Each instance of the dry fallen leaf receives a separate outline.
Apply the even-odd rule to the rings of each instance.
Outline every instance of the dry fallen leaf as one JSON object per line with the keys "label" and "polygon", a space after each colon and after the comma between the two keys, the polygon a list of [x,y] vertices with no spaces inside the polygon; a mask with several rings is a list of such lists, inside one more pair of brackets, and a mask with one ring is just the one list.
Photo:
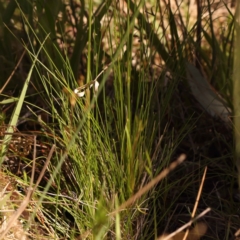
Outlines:
{"label": "dry fallen leaf", "polygon": [[198,69],[193,65],[189,63],[186,64],[187,72],[187,77],[190,88],[192,93],[195,98],[202,106],[211,116],[220,118],[221,119],[229,126],[230,122],[230,116],[231,110],[227,106],[227,105],[224,100],[220,96],[212,87],[209,83],[202,75]]}

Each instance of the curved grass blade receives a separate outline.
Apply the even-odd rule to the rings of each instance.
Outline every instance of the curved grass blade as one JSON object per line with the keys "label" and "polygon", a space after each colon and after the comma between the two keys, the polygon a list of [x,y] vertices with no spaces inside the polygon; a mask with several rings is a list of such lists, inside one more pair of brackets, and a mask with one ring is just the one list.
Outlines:
{"label": "curved grass blade", "polygon": [[15,128],[21,111],[26,94],[31,78],[33,70],[36,64],[38,56],[42,49],[46,40],[48,39],[49,35],[50,34],[48,34],[41,45],[37,53],[34,57],[32,65],[30,69],[26,80],[20,95],[19,99],[15,108],[12,114],[11,119],[8,125],[5,136],[4,135],[3,143],[1,149],[1,155],[0,166],[3,161],[5,157],[6,152],[11,141],[13,132],[14,132],[14,128]]}

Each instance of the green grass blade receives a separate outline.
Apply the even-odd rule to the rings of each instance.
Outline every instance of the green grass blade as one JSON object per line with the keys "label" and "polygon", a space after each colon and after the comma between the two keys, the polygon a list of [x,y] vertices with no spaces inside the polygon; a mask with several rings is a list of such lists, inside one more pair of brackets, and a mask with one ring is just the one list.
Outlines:
{"label": "green grass blade", "polygon": [[239,24],[240,16],[240,6],[239,3],[236,12],[236,19],[235,26],[236,32],[235,47],[234,66],[233,85],[234,83],[233,91],[233,95],[234,115],[234,125],[235,145],[235,152],[236,164],[238,172],[238,186],[240,189],[240,97],[239,92],[240,94],[240,48],[238,43],[240,42],[240,28]]}
{"label": "green grass blade", "polygon": [[0,166],[3,161],[9,144],[12,138],[12,134],[14,131],[14,127],[16,127],[17,122],[20,115],[20,114],[23,104],[26,94],[31,78],[33,70],[36,64],[38,56],[41,51],[46,40],[48,39],[49,35],[47,35],[44,41],[41,45],[35,57],[34,58],[32,65],[30,69],[26,80],[22,90],[18,101],[16,106],[14,110],[10,121],[8,125],[8,127],[6,131],[7,134],[4,136],[3,143],[1,151],[1,157]]}

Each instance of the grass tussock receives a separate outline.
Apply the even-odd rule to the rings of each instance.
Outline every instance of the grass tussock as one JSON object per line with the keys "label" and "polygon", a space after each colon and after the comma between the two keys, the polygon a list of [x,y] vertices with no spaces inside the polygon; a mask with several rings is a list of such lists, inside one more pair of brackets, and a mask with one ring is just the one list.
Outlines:
{"label": "grass tussock", "polygon": [[235,30],[239,28],[234,3],[223,1],[192,1],[179,3],[175,1],[101,1],[38,1],[0,1],[0,73],[0,122],[1,180],[0,213],[1,224],[0,239],[88,239],[233,239],[240,227],[238,221],[238,197],[237,174],[234,161],[233,122],[237,101],[232,101],[234,94],[233,82],[233,59]]}

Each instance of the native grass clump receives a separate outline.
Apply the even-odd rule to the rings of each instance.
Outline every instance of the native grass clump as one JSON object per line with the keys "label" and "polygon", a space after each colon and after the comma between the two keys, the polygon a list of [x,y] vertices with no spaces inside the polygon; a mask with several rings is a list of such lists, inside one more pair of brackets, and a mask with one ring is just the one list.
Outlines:
{"label": "native grass clump", "polygon": [[1,220],[0,239],[184,239],[231,239],[239,234],[238,211],[237,172],[235,168],[232,129],[233,115],[233,71],[234,29],[239,27],[235,12],[235,3],[224,1],[191,1],[179,3],[171,1],[93,1],[21,1],[0,1],[0,57],[1,61],[0,72],[0,124],[1,178],[0,215]]}

